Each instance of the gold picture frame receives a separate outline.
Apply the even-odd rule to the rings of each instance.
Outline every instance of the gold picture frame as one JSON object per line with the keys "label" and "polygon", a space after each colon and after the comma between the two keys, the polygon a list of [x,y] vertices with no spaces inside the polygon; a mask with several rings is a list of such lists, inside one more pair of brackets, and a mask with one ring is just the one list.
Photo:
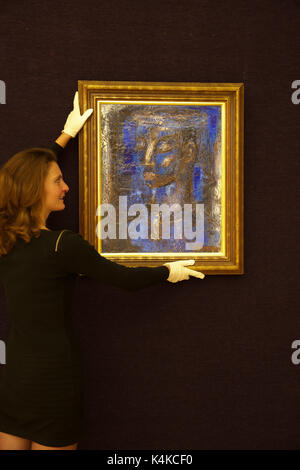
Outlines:
{"label": "gold picture frame", "polygon": [[[97,251],[107,258],[127,266],[159,266],[166,262],[184,259],[195,259],[194,269],[207,274],[244,274],[244,197],[243,153],[244,143],[244,83],[200,83],[97,81],[78,80],[78,87],[81,113],[91,107],[94,111],[79,135],[79,228],[81,235],[93,245]],[[186,194],[193,180],[193,201],[197,195],[199,207],[209,208],[203,217],[203,227],[209,227],[198,244],[201,249],[163,251],[155,251],[155,246],[164,246],[161,234],[154,240],[150,235],[142,246],[140,242],[130,240],[130,251],[119,241],[104,241],[99,235],[99,219],[103,221],[99,215],[99,207],[117,196],[116,188],[126,190],[141,180],[142,173],[146,182],[145,192],[153,203],[158,193],[172,186],[175,195]],[[161,152],[160,169],[164,168],[165,173],[145,172],[145,160],[150,166],[149,143],[145,143],[145,133],[158,135],[156,126],[159,120],[161,130],[172,128],[172,136],[180,140],[180,156],[184,144],[185,156],[175,158],[172,144],[162,140],[160,146]],[[133,120],[136,126],[144,126],[140,136],[135,126],[135,138],[131,137]],[[136,162],[139,154],[143,155],[144,174]],[[165,246],[187,246],[178,237],[174,243]],[[193,165],[193,173],[186,171],[182,161]],[[192,119],[197,137],[189,137]],[[173,175],[177,173],[181,186],[171,179],[172,169]],[[195,159],[185,155],[201,155],[196,169]],[[104,249],[112,246],[121,247],[118,251]],[[170,142],[170,132],[164,131]],[[141,190],[133,192],[141,197]],[[120,219],[116,230],[120,233]],[[196,170],[201,177],[195,178]],[[143,143],[137,145],[137,138]],[[169,180],[165,180],[168,171]]]}

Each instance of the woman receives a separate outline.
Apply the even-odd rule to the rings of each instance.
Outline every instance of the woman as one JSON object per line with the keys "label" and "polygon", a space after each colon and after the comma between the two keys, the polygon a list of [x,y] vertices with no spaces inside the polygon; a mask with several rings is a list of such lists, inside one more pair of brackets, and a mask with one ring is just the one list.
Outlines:
{"label": "woman", "polygon": [[50,149],[34,148],[21,151],[9,159],[0,169],[0,279],[4,285],[11,325],[6,352],[6,361],[0,381],[0,450],[31,450],[76,449],[83,430],[83,374],[81,353],[72,330],[71,321],[72,294],[78,274],[129,290],[136,290],[163,281],[177,282],[192,276],[204,279],[204,274],[185,268],[195,260],[172,262],[156,268],[145,267],[129,268],[110,261],[103,257],[80,235],[69,230],[55,231],[49,230],[45,224],[51,211],[63,210],[65,206],[63,199],[69,188],[64,181],[56,159],[70,139],[74,138],[92,113],[91,109],[80,115],[77,92],[74,98],[74,106],[66,121],[63,131]]}

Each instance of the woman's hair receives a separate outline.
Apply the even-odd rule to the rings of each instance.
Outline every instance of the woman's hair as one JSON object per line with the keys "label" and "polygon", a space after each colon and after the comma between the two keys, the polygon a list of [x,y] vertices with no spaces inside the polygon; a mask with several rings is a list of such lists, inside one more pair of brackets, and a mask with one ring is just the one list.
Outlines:
{"label": "woman's hair", "polygon": [[57,162],[57,158],[55,154],[52,150],[44,148],[31,148],[20,151],[10,158],[0,169],[0,256],[6,255],[14,246],[18,237],[29,243],[33,235],[37,238],[40,236],[41,214],[44,192],[44,182],[49,170],[49,166],[52,161]]}

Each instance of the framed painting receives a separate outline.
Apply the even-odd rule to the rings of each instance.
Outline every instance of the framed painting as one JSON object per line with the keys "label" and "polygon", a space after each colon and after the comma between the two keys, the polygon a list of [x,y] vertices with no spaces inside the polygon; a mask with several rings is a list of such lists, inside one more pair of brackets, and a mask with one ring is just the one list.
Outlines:
{"label": "framed painting", "polygon": [[80,232],[104,257],[128,266],[157,266],[169,261],[184,259],[196,259],[193,268],[207,274],[243,274],[243,195],[244,87],[242,83],[203,83],[78,81],[80,108],[82,112],[90,107],[95,110],[79,135],[79,182]]}

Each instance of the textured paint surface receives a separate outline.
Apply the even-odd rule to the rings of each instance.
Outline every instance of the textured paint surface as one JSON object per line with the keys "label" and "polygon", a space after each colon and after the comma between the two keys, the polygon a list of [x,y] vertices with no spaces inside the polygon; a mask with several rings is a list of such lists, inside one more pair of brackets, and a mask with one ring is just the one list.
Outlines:
{"label": "textured paint surface", "polygon": [[[200,229],[196,215],[196,204],[204,204],[204,246],[199,251],[220,252],[221,232],[221,108],[218,104],[213,106],[195,105],[145,105],[123,104],[101,104],[101,204],[110,203],[115,207],[117,228],[115,240],[106,239],[102,240],[102,252],[186,252],[186,243],[195,240],[184,231],[184,204],[192,204],[192,233]],[[176,222],[182,224],[182,238],[174,238],[173,215],[170,224],[170,238],[164,239],[162,231],[162,215],[157,222],[160,228],[158,239],[151,238],[151,216],[153,204],[178,204],[181,209],[176,212]],[[119,196],[127,196],[127,208],[134,204],[142,204],[146,207],[148,216],[140,217],[140,212],[134,212],[126,218],[129,225],[135,219],[136,231],[140,231],[140,239],[119,239]],[[137,224],[137,217],[140,218],[140,225]]]}

